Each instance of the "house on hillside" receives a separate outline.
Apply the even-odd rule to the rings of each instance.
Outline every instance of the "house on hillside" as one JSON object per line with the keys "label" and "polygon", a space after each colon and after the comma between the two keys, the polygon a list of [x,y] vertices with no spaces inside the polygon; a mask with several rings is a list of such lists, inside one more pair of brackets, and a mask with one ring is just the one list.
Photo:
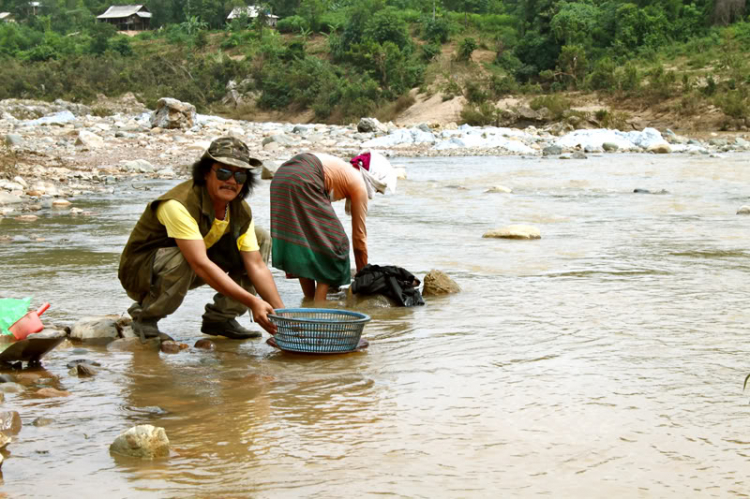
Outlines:
{"label": "house on hillside", "polygon": [[139,31],[149,29],[152,15],[146,7],[142,5],[115,5],[108,8],[106,12],[96,17],[98,20],[115,25],[118,31]]}
{"label": "house on hillside", "polygon": [[[242,15],[246,15],[248,18],[253,20],[258,17],[260,11],[258,7],[254,6],[248,6],[244,7],[237,7],[232,10],[228,16],[226,20],[230,21],[233,19],[241,17]],[[273,15],[267,12],[266,17],[268,25],[272,27],[275,27],[280,16]]]}
{"label": "house on hillside", "polygon": [[5,22],[15,22],[15,20],[13,16],[10,12],[0,12],[0,23]]}

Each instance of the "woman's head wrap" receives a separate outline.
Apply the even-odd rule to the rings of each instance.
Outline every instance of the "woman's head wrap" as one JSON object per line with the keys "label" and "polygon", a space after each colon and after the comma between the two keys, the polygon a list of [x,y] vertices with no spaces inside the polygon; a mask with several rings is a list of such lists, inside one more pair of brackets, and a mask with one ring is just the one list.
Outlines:
{"label": "woman's head wrap", "polygon": [[371,200],[375,191],[384,194],[387,189],[395,193],[397,181],[397,173],[387,158],[376,152],[368,151],[370,152],[364,152],[353,158],[350,161],[361,173],[367,187],[368,192],[368,196]]}

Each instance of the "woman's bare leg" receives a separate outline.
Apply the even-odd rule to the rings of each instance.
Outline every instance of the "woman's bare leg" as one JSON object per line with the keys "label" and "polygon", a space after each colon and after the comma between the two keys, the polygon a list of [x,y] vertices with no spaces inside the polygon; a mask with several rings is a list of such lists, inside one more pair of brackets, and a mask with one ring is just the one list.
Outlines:
{"label": "woman's bare leg", "polygon": [[329,284],[320,282],[317,282],[317,286],[315,290],[314,299],[315,302],[323,302],[327,301],[327,295],[329,288]]}
{"label": "woman's bare leg", "polygon": [[314,280],[308,278],[304,278],[300,277],[299,280],[303,292],[306,299],[314,299],[316,292],[316,284]]}

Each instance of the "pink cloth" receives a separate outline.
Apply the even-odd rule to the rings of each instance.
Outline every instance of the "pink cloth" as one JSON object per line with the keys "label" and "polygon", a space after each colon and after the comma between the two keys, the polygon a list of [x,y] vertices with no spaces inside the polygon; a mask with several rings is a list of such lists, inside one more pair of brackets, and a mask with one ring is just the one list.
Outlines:
{"label": "pink cloth", "polygon": [[363,168],[369,171],[371,155],[370,152],[366,152],[355,157],[350,160],[351,164],[356,168]]}

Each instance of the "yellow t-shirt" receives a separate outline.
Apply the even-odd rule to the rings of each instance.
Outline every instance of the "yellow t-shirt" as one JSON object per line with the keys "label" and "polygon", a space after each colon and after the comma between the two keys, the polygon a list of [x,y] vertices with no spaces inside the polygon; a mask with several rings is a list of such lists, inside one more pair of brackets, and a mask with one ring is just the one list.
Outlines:
{"label": "yellow t-shirt", "polygon": [[[158,205],[156,213],[158,220],[166,227],[169,238],[188,240],[203,240],[207,250],[215,244],[227,231],[229,227],[229,211],[225,220],[214,219],[211,229],[204,238],[201,234],[197,221],[191,216],[183,204],[176,200],[169,200]],[[239,251],[259,251],[259,247],[255,233],[254,223],[252,219],[246,233],[240,236],[237,242]]]}

